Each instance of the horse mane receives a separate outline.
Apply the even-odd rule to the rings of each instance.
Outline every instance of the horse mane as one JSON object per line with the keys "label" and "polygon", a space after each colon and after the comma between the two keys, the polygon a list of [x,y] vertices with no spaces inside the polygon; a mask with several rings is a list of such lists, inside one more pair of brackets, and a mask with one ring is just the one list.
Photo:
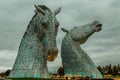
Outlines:
{"label": "horse mane", "polygon": [[69,31],[67,29],[61,28],[62,31],[68,33]]}
{"label": "horse mane", "polygon": [[47,6],[43,5],[37,5],[40,7],[44,10],[50,10]]}
{"label": "horse mane", "polygon": [[[26,33],[27,29],[29,29],[30,26],[33,20],[37,15],[39,13],[35,13],[34,15],[29,22],[29,25],[28,23],[27,28],[23,36],[23,38],[24,38],[27,32]],[[47,10],[51,12],[51,11],[47,6],[43,5],[37,5],[45,11]]]}

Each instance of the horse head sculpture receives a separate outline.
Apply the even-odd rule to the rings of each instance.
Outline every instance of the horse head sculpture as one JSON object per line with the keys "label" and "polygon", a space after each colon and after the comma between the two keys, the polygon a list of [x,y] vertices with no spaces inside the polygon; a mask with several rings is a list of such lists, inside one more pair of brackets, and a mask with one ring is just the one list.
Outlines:
{"label": "horse head sculpture", "polygon": [[53,61],[57,56],[58,50],[56,44],[56,37],[59,24],[59,23],[56,18],[55,15],[56,15],[60,12],[61,8],[59,8],[55,11],[54,12],[54,13],[49,9],[45,6],[44,5],[40,5],[36,6],[35,4],[36,11],[35,11],[38,17],[39,16],[42,18],[38,18],[37,22],[41,24],[37,24],[38,28],[39,26],[38,33],[40,34],[39,37],[41,41],[43,44],[44,50],[43,50],[45,54],[48,61]]}
{"label": "horse head sculpture", "polygon": [[80,46],[80,45],[85,43],[90,36],[95,32],[99,32],[102,28],[102,24],[98,21],[92,21],[94,22],[81,26],[77,26],[73,28],[69,31],[63,28],[62,29],[63,31],[67,33],[62,41],[61,52],[62,62],[65,72],[66,76],[72,75],[74,76],[78,75],[83,76],[88,76],[92,78],[100,78],[104,77],[102,75],[97,69],[94,63],[90,57]]}
{"label": "horse head sculpture", "polygon": [[47,66],[47,60],[50,61],[54,61],[57,56],[58,50],[56,44],[56,39],[59,23],[56,18],[56,15],[60,12],[61,8],[59,8],[53,12],[47,7],[44,5],[35,5],[36,11],[35,9],[35,14],[31,20],[22,39],[21,44],[20,44],[17,57],[12,70],[9,76],[9,78],[42,78],[48,78],[49,76],[49,74]]}
{"label": "horse head sculpture", "polygon": [[74,27],[71,31],[71,35],[72,39],[78,42],[80,42],[80,44],[84,44],[82,43],[86,42],[87,39],[95,32],[99,32],[102,28],[102,24],[98,21],[94,21],[91,23],[89,23],[80,27]]}

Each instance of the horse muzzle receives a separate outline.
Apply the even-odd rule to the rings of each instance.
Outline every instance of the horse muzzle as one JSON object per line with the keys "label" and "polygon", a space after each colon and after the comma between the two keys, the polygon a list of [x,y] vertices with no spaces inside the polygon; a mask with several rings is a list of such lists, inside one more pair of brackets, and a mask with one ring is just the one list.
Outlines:
{"label": "horse muzzle", "polygon": [[95,28],[95,31],[98,32],[102,30],[102,24],[98,24]]}
{"label": "horse muzzle", "polygon": [[58,54],[58,49],[52,50],[54,49],[49,49],[47,52],[46,57],[48,61],[54,61],[56,58]]}

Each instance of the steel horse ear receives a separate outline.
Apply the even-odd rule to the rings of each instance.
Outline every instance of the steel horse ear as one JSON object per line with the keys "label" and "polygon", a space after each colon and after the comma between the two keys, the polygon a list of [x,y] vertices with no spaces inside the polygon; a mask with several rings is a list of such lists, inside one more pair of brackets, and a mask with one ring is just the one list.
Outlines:
{"label": "steel horse ear", "polygon": [[18,54],[13,67],[11,72],[9,76],[9,78],[14,79],[35,78],[50,78],[47,66],[47,60],[50,61],[54,61],[57,56],[58,52],[57,46],[56,43],[56,38],[59,24],[58,26],[58,22],[59,23],[56,18],[56,15],[60,12],[61,8],[59,8],[53,12],[47,7],[44,5],[35,5],[35,14],[31,20],[26,30],[19,47]]}

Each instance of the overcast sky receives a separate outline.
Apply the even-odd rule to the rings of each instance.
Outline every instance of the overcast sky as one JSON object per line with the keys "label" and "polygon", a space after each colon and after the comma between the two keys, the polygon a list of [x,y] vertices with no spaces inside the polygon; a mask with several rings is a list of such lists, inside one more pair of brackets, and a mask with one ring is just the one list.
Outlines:
{"label": "overcast sky", "polygon": [[0,72],[9,69],[11,69],[15,60],[20,42],[29,22],[34,14],[34,4],[42,4],[46,5],[53,11],[59,7],[61,6],[62,8],[61,12],[56,16],[58,20],[60,23],[59,29],[57,37],[57,45],[59,49],[59,54],[57,58],[54,62],[48,62],[48,64],[50,72],[52,72],[56,71],[58,67],[62,65],[61,63],[60,50],[61,43],[65,33],[60,30],[61,27],[65,28],[69,30],[73,28],[75,26],[80,26],[91,22],[95,20],[96,20],[100,21],[103,25],[103,29],[99,32],[92,35],[85,44],[82,45],[82,47],[90,56],[95,63],[95,65],[117,64],[120,64],[120,16],[120,0],[0,0]]}

